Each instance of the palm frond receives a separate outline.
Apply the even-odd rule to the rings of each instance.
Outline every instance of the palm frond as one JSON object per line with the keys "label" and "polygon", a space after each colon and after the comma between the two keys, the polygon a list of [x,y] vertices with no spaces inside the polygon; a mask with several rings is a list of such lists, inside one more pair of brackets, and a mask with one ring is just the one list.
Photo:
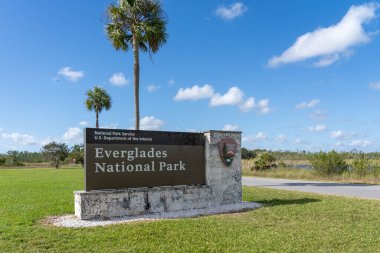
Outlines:
{"label": "palm frond", "polygon": [[87,91],[86,96],[87,94],[87,98],[85,102],[85,103],[87,110],[92,110],[96,111],[100,113],[103,109],[109,110],[110,109],[112,105],[112,101],[110,96],[109,95],[106,91],[106,90],[98,86],[96,86],[92,89]]}
{"label": "palm frond", "polygon": [[127,51],[129,47],[128,42],[128,36],[124,31],[122,28],[122,25],[117,23],[111,23],[106,26],[106,31],[107,35],[113,46],[116,50],[118,50]]}
{"label": "palm frond", "polygon": [[135,34],[139,47],[143,52],[156,53],[162,45],[164,45],[167,41],[168,34],[166,32],[166,27],[167,23],[166,16],[158,0],[119,0],[119,6],[110,5],[107,10],[110,21],[106,26],[106,33],[113,46],[117,50],[127,51],[132,45],[132,34]]}

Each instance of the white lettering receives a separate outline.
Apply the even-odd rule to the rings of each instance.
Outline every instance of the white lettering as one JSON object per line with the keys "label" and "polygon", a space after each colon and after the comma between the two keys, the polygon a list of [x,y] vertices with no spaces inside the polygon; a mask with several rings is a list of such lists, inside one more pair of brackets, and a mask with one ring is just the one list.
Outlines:
{"label": "white lettering", "polygon": [[155,157],[154,150],[155,152],[154,148],[151,148],[150,152],[149,150],[148,153],[148,157],[150,158],[154,158]]}
{"label": "white lettering", "polygon": [[127,169],[128,172],[133,172],[134,168],[133,165],[129,164],[128,164],[126,169]]}
{"label": "white lettering", "polygon": [[161,172],[166,165],[166,163],[164,162],[159,162],[160,166],[160,169],[159,169]]}
{"label": "white lettering", "polygon": [[152,167],[151,171],[155,171],[155,162],[153,161],[151,161],[151,169]]}
{"label": "white lettering", "polygon": [[184,164],[183,161],[180,161],[180,165],[179,163],[180,167],[180,170],[186,170],[185,166],[186,166],[185,162]]}
{"label": "white lettering", "polygon": [[103,158],[104,157],[102,152],[103,150],[103,148],[95,148],[95,158]]}
{"label": "white lettering", "polygon": [[111,155],[112,151],[110,150],[105,150],[105,154],[108,159]]}
{"label": "white lettering", "polygon": [[135,166],[135,170],[136,172],[141,171],[143,171],[142,165],[140,164],[136,164]]}
{"label": "white lettering", "polygon": [[103,168],[99,163],[95,163],[96,168],[95,173],[98,173],[99,172],[98,168],[99,169],[103,172],[105,172],[105,168],[106,164],[104,162],[103,164]]}
{"label": "white lettering", "polygon": [[127,151],[126,150],[122,150],[121,153],[121,158],[125,158],[125,156],[127,153]]}
{"label": "white lettering", "polygon": [[134,151],[133,150],[129,150],[128,152],[128,156],[127,160],[129,161],[133,161],[134,159]]}
{"label": "white lettering", "polygon": [[143,151],[138,152],[140,153],[140,157],[142,158],[146,158],[146,153],[147,152]]}
{"label": "white lettering", "polygon": [[111,165],[107,165],[107,172],[109,173],[113,173],[114,172],[113,167],[113,165],[109,164]]}

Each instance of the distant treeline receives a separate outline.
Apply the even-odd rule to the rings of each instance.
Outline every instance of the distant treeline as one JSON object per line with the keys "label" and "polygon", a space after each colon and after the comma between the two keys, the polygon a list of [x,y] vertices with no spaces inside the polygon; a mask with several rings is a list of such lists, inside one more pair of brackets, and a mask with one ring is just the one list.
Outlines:
{"label": "distant treeline", "polygon": [[[43,153],[43,148],[40,152],[19,151],[12,151],[14,150],[9,151],[4,154],[0,154],[0,166],[10,167],[19,166],[24,166],[25,164],[32,163],[32,164],[37,163],[50,163],[52,160],[51,156],[47,155],[46,150]],[[68,149],[66,145],[67,153],[63,160],[63,163],[83,163],[83,145],[75,145]]]}
{"label": "distant treeline", "polygon": [[[262,149],[258,149],[250,150],[243,147],[241,150],[242,159],[252,159],[258,157],[261,153],[265,153],[267,152],[273,155],[278,160],[308,160],[312,159],[314,155],[319,153],[320,152],[298,151],[273,151]],[[353,150],[351,151],[339,152],[340,155],[345,159],[354,159],[358,157],[363,153],[357,150]],[[380,159],[380,152],[370,152],[365,154],[370,159]]]}
{"label": "distant treeline", "polygon": [[23,163],[39,163],[48,162],[48,161],[43,155],[41,152],[37,152],[19,151],[9,151],[5,154],[0,154],[0,166],[3,165],[21,166]]}
{"label": "distant treeline", "polygon": [[[49,158],[41,152],[15,151],[9,151],[4,154],[0,154],[0,166],[8,165],[12,166],[19,165],[19,166],[25,163],[41,163],[50,162]],[[258,149],[250,150],[243,147],[241,150],[242,159],[252,159],[257,157],[263,153],[269,153],[274,156],[278,160],[308,160],[312,159],[315,154],[320,152],[298,151],[273,151],[262,149]],[[360,156],[362,153],[356,150],[353,150],[349,152],[338,152],[344,159],[354,159]],[[380,152],[371,152],[365,154],[370,159],[380,159]],[[70,153],[74,153],[74,151],[78,149],[83,148],[83,145],[75,145],[70,151]],[[73,158],[69,156],[68,160]]]}

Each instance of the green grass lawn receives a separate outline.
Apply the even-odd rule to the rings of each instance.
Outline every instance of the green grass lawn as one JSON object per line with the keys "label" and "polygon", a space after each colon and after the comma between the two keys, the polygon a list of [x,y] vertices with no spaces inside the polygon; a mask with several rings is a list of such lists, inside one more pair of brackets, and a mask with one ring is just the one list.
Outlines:
{"label": "green grass lawn", "polygon": [[81,169],[20,169],[16,170],[2,169],[0,173],[0,252],[380,252],[380,201],[337,197],[250,187],[244,188],[243,196],[244,200],[261,202],[266,206],[250,212],[193,218],[178,220],[165,220],[154,222],[142,222],[104,227],[75,229],[46,226],[40,222],[44,217],[74,213],[73,191],[83,189],[83,174]]}

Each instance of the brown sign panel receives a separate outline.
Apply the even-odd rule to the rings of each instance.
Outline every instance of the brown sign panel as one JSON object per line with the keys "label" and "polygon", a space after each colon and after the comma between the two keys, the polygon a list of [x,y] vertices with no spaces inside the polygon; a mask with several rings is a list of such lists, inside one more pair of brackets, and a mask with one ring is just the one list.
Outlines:
{"label": "brown sign panel", "polygon": [[121,129],[103,129],[85,128],[85,191],[92,190],[129,188],[182,185],[194,185],[205,184],[205,173],[204,140],[203,134],[199,133],[191,133],[148,131],[120,130]]}

